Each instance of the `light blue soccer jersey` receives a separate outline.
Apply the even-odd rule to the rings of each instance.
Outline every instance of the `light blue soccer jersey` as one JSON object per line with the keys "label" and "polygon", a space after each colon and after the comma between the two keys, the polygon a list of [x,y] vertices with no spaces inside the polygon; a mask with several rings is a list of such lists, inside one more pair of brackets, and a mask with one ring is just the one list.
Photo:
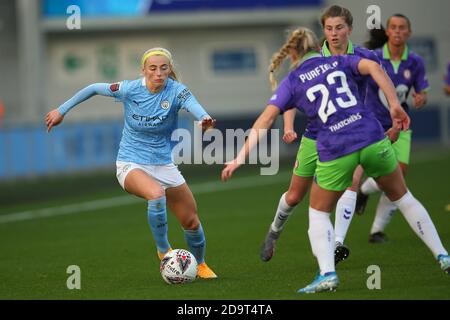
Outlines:
{"label": "light blue soccer jersey", "polygon": [[60,107],[59,111],[64,115],[77,104],[96,94],[115,97],[117,101],[123,102],[124,108],[124,127],[117,158],[118,161],[132,162],[142,164],[162,165],[172,163],[172,147],[171,136],[178,124],[178,113],[180,109],[184,109],[192,113],[198,121],[208,115],[187,87],[179,82],[169,78],[163,90],[153,94],[147,89],[144,78],[131,81],[125,80],[119,83],[109,84],[98,84],[92,85],[82,90]]}

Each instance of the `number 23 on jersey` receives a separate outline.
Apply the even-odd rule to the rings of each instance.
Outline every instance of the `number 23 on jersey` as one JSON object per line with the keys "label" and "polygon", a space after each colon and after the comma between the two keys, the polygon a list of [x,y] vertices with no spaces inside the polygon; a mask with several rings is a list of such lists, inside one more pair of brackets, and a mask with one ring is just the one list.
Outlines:
{"label": "number 23 on jersey", "polygon": [[345,73],[341,71],[334,71],[327,76],[326,80],[329,85],[335,84],[337,79],[340,78],[340,86],[336,87],[336,94],[345,94],[347,97],[346,101],[340,96],[334,99],[330,99],[330,92],[327,87],[323,84],[318,84],[310,88],[306,91],[306,95],[310,102],[314,102],[318,97],[315,93],[321,93],[322,98],[318,112],[318,114],[323,123],[327,122],[329,116],[333,114],[337,111],[336,105],[341,108],[349,108],[357,105],[357,101],[355,97],[352,93],[348,85],[347,78]]}

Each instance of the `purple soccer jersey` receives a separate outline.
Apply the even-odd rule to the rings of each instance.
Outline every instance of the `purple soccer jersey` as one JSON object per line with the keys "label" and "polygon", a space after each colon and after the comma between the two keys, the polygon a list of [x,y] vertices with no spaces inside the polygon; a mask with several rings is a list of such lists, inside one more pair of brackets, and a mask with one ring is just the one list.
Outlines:
{"label": "purple soccer jersey", "polygon": [[450,61],[447,66],[447,73],[445,78],[445,82],[447,86],[450,86]]}
{"label": "purple soccer jersey", "polygon": [[[366,48],[355,45],[350,41],[349,41],[347,50],[346,55],[354,55],[377,62],[379,64],[381,64],[380,58],[375,54],[375,52]],[[367,91],[368,81],[371,76],[355,75],[354,78],[358,85],[359,92],[360,96],[366,104],[365,100]],[[325,41],[321,49],[321,53],[324,57],[328,57],[332,56],[332,55],[328,48],[327,41]]]}
{"label": "purple soccer jersey", "polygon": [[[349,41],[346,54],[349,55],[353,55],[368,59],[376,62],[381,64],[380,60],[376,54],[372,51],[366,48],[355,45],[350,41]],[[366,100],[366,94],[368,85],[368,81],[371,76],[364,76],[358,74],[353,77],[357,83],[358,87],[359,95],[365,105],[368,104],[371,109],[370,102]],[[308,121],[306,126],[304,135],[309,138],[315,140],[317,139],[318,128],[314,127],[312,123]],[[321,55],[325,57],[331,57],[332,55],[328,48],[327,41],[325,41],[321,49]]]}
{"label": "purple soccer jersey", "polygon": [[336,159],[361,149],[384,138],[384,131],[372,112],[365,107],[360,95],[358,84],[354,78],[360,76],[358,69],[358,64],[361,58],[354,55],[323,57],[317,54],[309,57],[296,69],[288,74],[280,84],[268,103],[276,106],[283,112],[294,107],[305,113],[311,126],[318,128],[317,139],[317,146],[319,158],[322,162]]}
{"label": "purple soccer jersey", "polygon": [[[399,100],[406,112],[409,112],[409,107],[407,103],[407,99],[412,87],[416,92],[420,92],[430,87],[425,73],[425,69],[423,59],[406,47],[400,62],[391,62],[387,44],[383,47],[374,51],[380,59],[383,67],[388,75],[391,79],[396,89]],[[377,118],[381,123],[384,129],[387,130],[392,126],[392,121],[390,115],[386,98],[375,82],[370,77],[366,100],[369,100]]]}

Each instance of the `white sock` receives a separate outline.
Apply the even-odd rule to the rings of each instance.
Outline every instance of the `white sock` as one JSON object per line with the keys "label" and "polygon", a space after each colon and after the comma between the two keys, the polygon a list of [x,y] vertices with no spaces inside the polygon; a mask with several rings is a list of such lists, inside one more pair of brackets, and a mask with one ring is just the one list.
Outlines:
{"label": "white sock", "polygon": [[285,198],[286,193],[285,193],[281,196],[274,219],[271,225],[271,227],[272,231],[277,232],[281,232],[283,228],[289,217],[295,208],[296,206],[292,207],[287,204]]}
{"label": "white sock", "polygon": [[335,272],[334,255],[334,233],[332,224],[330,220],[330,213],[319,211],[309,207],[309,226],[308,233],[313,254],[316,256],[319,265],[321,276],[328,272]]}
{"label": "white sock", "polygon": [[369,195],[381,191],[376,182],[373,178],[370,177],[366,179],[366,180],[361,186],[361,192],[366,195]]}
{"label": "white sock", "polygon": [[336,205],[335,220],[335,241],[343,244],[350,224],[353,217],[353,212],[354,214],[355,209],[357,194],[356,192],[350,190],[346,190],[340,198]]}
{"label": "white sock", "polygon": [[373,234],[377,232],[383,232],[387,224],[389,223],[397,208],[398,207],[388,199],[384,193],[382,193],[379,200],[374,221],[371,228],[370,234]]}
{"label": "white sock", "polygon": [[416,199],[413,196],[408,190],[407,193],[400,199],[393,202],[400,210],[412,229],[427,246],[432,252],[435,257],[441,254],[448,255],[448,253],[443,246],[436,229],[428,213],[421,203]]}

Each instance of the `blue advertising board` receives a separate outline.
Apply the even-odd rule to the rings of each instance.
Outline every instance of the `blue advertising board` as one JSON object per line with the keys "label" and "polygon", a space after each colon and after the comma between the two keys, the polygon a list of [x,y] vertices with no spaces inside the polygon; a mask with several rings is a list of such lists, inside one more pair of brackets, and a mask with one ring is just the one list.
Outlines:
{"label": "blue advertising board", "polygon": [[42,13],[44,17],[59,17],[67,15],[67,10],[70,6],[75,5],[79,7],[82,15],[93,17],[132,16],[139,16],[151,14],[166,13],[182,11],[219,10],[266,9],[264,8],[277,9],[292,7],[319,6],[322,5],[323,0],[279,0],[275,1],[271,0],[129,0],[125,1],[121,0],[42,0]]}

